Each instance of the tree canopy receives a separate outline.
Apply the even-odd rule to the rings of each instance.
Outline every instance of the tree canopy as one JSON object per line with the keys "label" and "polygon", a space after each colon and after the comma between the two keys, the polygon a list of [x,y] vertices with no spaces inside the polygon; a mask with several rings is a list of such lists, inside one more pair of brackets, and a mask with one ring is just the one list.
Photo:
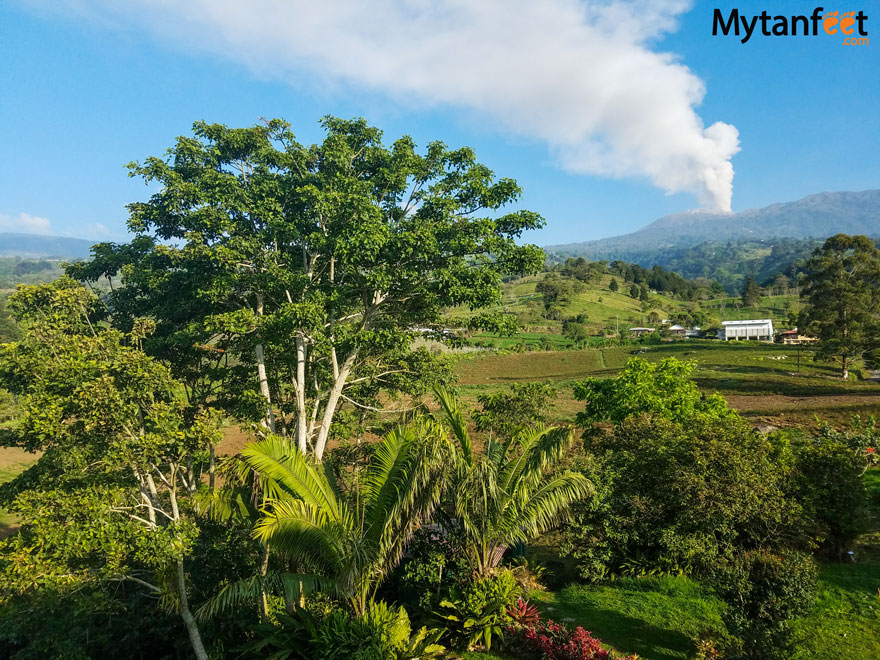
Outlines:
{"label": "tree canopy", "polygon": [[[341,403],[366,411],[379,407],[379,391],[419,393],[447,376],[438,359],[425,350],[411,350],[413,337],[426,335],[449,341],[440,311],[460,305],[476,310],[499,302],[502,276],[538,271],[544,258],[540,248],[515,242],[523,231],[543,225],[540,215],[524,210],[502,211],[521,195],[513,179],[497,177],[467,148],[453,149],[432,141],[421,155],[409,136],[384,146],[381,131],[362,121],[326,117],[321,123],[327,135],[321,144],[306,146],[297,142],[288,124],[278,119],[240,130],[201,122],[194,124],[193,136],[179,137],[166,156],[128,165],[132,174],[160,188],[147,201],[130,204],[130,229],[138,235],[129,245],[98,245],[91,262],[70,266],[69,273],[90,282],[121,270],[122,283],[108,299],[117,324],[126,329],[137,317],[155,318],[156,331],[144,348],[167,363],[186,384],[194,405],[210,400],[242,417],[261,418],[267,428],[294,437],[299,448],[322,457]],[[470,325],[496,330],[509,327],[510,319],[483,313],[472,316]]]}
{"label": "tree canopy", "polygon": [[880,251],[868,237],[839,234],[830,238],[813,253],[805,268],[807,279],[801,295],[806,304],[799,320],[800,330],[820,338],[817,356],[840,359],[842,378],[847,379],[850,361],[878,345],[880,326]]}
{"label": "tree canopy", "polygon": [[575,385],[575,398],[586,403],[584,411],[578,413],[576,418],[579,425],[591,428],[593,423],[606,421],[618,423],[633,415],[645,414],[674,421],[681,421],[700,414],[722,417],[733,415],[724,398],[716,394],[704,396],[689,376],[697,366],[695,362],[666,358],[658,362],[650,362],[641,358],[631,358],[618,376],[612,379],[589,378]]}

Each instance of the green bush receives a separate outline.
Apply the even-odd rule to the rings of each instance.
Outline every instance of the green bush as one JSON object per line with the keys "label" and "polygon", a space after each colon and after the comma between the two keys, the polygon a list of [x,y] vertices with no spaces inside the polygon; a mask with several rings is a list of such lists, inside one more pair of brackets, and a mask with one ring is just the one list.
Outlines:
{"label": "green bush", "polygon": [[264,625],[257,627],[258,641],[247,649],[253,658],[273,657],[280,660],[298,658],[305,660],[424,660],[440,657],[445,653],[445,648],[436,643],[442,631],[423,628],[413,634],[407,612],[403,607],[394,608],[380,601],[370,604],[363,616],[353,616],[346,610],[335,608],[320,615],[302,611],[293,616],[283,615],[279,617],[280,626]]}
{"label": "green bush", "polygon": [[596,485],[596,495],[589,501],[574,506],[572,520],[566,531],[563,549],[578,561],[580,574],[587,579],[602,579],[609,574],[642,575],[703,573],[719,561],[730,559],[737,551],[768,544],[781,546],[799,532],[799,508],[785,496],[784,487],[788,478],[787,459],[770,440],[751,431],[747,423],[733,415],[720,419],[701,414],[679,423],[644,415],[627,418],[609,431],[595,435],[589,447],[594,455],[583,460],[579,469]]}
{"label": "green bush", "polygon": [[832,437],[824,436],[805,443],[799,447],[796,456],[796,466],[795,493],[803,509],[808,532],[824,555],[837,559],[843,558],[855,539],[869,528],[868,495],[862,477],[865,470],[865,461],[863,454]]}
{"label": "green bush", "polygon": [[775,554],[763,549],[741,554],[717,569],[713,577],[714,586],[720,598],[728,605],[722,616],[730,633],[736,637],[739,648],[730,650],[742,657],[754,660],[775,660],[789,657],[791,649],[791,623],[810,609],[814,601],[817,575],[816,563],[808,554],[794,552]]}
{"label": "green bush", "polygon": [[469,582],[451,589],[449,598],[441,602],[437,612],[439,619],[446,627],[450,645],[456,648],[471,648],[480,643],[487,649],[491,648],[492,638],[501,634],[503,627],[512,620],[507,610],[521,597],[521,590],[513,574],[508,570],[500,570],[495,574]]}
{"label": "green bush", "polygon": [[457,584],[465,573],[466,569],[457,557],[454,545],[446,534],[438,534],[435,530],[423,528],[414,534],[413,538],[407,548],[408,555],[396,572],[395,579],[390,581],[395,586],[394,596],[417,620],[430,619],[451,586]]}

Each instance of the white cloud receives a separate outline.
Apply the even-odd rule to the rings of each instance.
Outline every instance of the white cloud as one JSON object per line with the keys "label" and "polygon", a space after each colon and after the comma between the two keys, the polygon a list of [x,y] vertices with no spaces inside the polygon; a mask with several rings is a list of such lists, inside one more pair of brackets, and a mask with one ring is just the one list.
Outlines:
{"label": "white cloud", "polygon": [[[506,130],[545,141],[561,167],[572,172],[618,177],[644,177],[668,192],[691,192],[705,205],[725,211],[730,209],[733,173],[731,157],[740,149],[736,127],[719,121],[706,128],[695,110],[705,96],[704,84],[673,54],[657,51],[655,42],[676,28],[677,18],[691,6],[690,0],[379,0],[369,3],[356,0],[249,0],[131,0],[122,4],[114,0],[66,0],[66,10],[108,23],[150,30],[187,47],[196,47],[245,64],[259,75],[294,80],[305,71],[324,80],[382,92],[406,104],[445,105],[475,111]],[[58,6],[42,0],[44,10]]]}
{"label": "white cloud", "polygon": [[0,214],[0,230],[9,232],[20,233],[41,234],[46,235],[51,233],[51,224],[49,219],[22,212],[15,216]]}

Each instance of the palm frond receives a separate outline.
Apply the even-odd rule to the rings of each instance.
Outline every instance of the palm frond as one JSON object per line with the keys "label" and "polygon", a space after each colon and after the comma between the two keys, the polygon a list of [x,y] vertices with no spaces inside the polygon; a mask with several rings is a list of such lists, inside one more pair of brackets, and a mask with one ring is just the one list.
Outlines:
{"label": "palm frond", "polygon": [[462,456],[467,465],[473,465],[474,460],[471,440],[467,428],[467,424],[461,411],[460,406],[453,393],[446,389],[438,386],[434,391],[438,402],[445,413],[445,419],[452,430],[454,435],[458,441]]}
{"label": "palm frond", "polygon": [[510,535],[509,544],[516,542],[526,542],[556,526],[572,503],[595,492],[593,484],[580,473],[566,472],[550,479],[537,490],[529,494],[524,503],[518,503],[506,512],[506,520],[504,526]]}
{"label": "palm frond", "polygon": [[[336,490],[331,485],[326,473],[318,467],[289,440],[278,436],[269,436],[245,447],[241,453],[241,460],[258,473],[264,479],[322,511],[325,515],[338,520],[341,514],[341,509]],[[284,499],[278,489],[266,493],[267,499],[278,500]]]}
{"label": "palm frond", "polygon": [[205,491],[200,491],[194,494],[193,501],[196,512],[218,522],[227,522],[231,520],[255,520],[259,512],[252,502],[252,494],[249,488],[241,486],[224,486],[211,492]]}
{"label": "palm frond", "polygon": [[344,562],[346,538],[351,534],[352,521],[349,515],[339,519],[330,518],[324,510],[302,500],[288,499],[271,501],[262,511],[263,515],[254,526],[253,535],[265,544],[270,542],[274,551],[296,559],[310,570],[320,575],[335,576]]}
{"label": "palm frond", "polygon": [[374,571],[383,576],[400,560],[405,546],[417,528],[429,519],[440,499],[445,482],[445,455],[442,431],[434,421],[422,419],[389,435],[374,455],[377,465],[370,465],[372,486],[377,496],[366,503],[364,533],[367,540],[376,544],[376,560]]}
{"label": "palm frond", "polygon": [[573,444],[574,436],[572,430],[565,427],[545,427],[540,425],[523,430],[517,438],[520,449],[519,455],[504,466],[499,477],[499,487],[512,493],[516,490],[531,489],[536,487],[546,471],[564,457],[565,453]]}

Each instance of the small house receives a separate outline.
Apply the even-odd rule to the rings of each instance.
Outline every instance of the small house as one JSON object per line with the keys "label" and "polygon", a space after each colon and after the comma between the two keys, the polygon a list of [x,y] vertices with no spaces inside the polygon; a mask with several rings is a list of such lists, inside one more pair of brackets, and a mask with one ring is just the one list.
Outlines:
{"label": "small house", "polygon": [[668,330],[670,336],[673,337],[683,338],[687,336],[687,328],[677,324],[673,324],[675,325],[670,326]]}
{"label": "small house", "polygon": [[817,342],[819,338],[800,334],[797,328],[791,330],[782,332],[779,335],[783,344],[788,345],[794,345],[809,344]]}
{"label": "small house", "polygon": [[640,337],[644,335],[651,334],[655,332],[655,328],[643,327],[634,327],[630,329],[631,335],[635,337]]}

